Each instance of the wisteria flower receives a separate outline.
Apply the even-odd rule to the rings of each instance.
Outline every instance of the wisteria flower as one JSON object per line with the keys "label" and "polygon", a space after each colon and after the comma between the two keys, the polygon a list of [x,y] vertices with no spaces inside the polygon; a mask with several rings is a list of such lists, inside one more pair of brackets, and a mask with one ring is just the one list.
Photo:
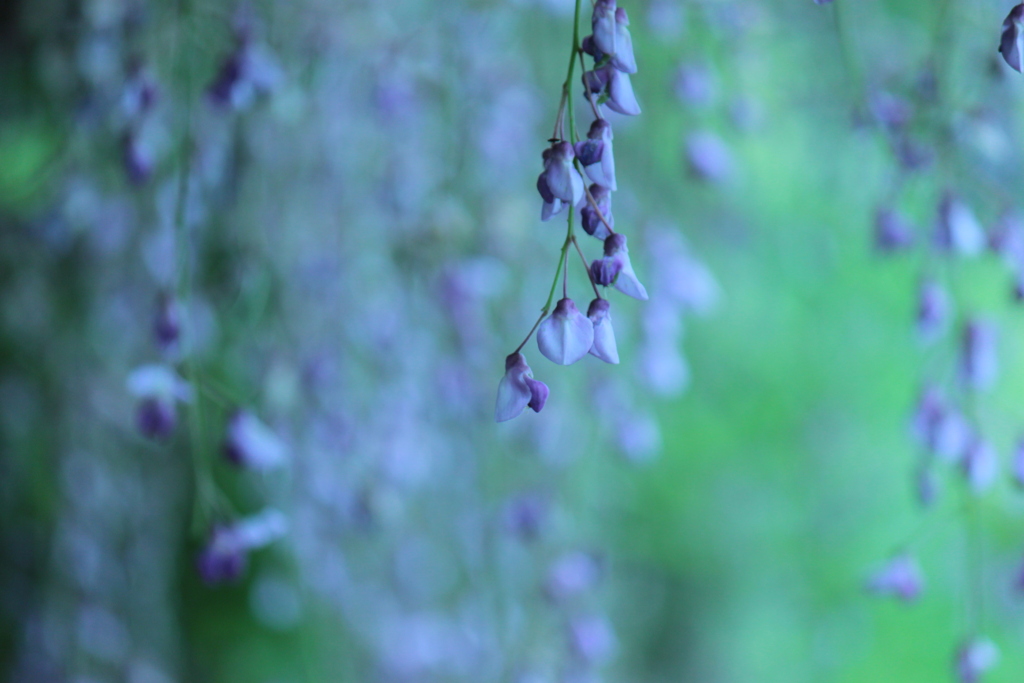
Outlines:
{"label": "wisteria flower", "polygon": [[649,298],[645,288],[638,280],[629,259],[626,237],[620,233],[616,233],[607,238],[604,245],[604,257],[593,261],[591,265],[591,271],[594,281],[598,284],[606,286],[613,284],[618,290],[627,295],[640,300],[645,300]]}
{"label": "wisteria flower", "polygon": [[894,252],[911,246],[913,242],[913,232],[906,220],[899,212],[888,208],[880,208],[875,215],[875,245],[878,250],[884,252]]}
{"label": "wisteria flower", "polygon": [[917,327],[921,337],[926,342],[933,342],[947,329],[951,315],[951,306],[950,299],[944,287],[935,280],[928,278],[921,283],[918,294]]}
{"label": "wisteria flower", "polygon": [[968,256],[978,255],[984,249],[987,240],[983,228],[968,205],[951,193],[947,192],[943,195],[939,208],[939,216],[935,236],[936,245],[943,249],[956,252]]}
{"label": "wisteria flower", "polygon": [[877,594],[894,597],[907,602],[912,602],[918,597],[923,587],[923,576],[919,565],[916,559],[904,552],[891,559],[882,567],[871,575],[867,584],[868,589]]}
{"label": "wisteria flower", "polygon": [[619,71],[629,74],[634,74],[638,71],[633,49],[631,35],[628,29],[629,21],[625,8],[618,7],[615,11],[615,49],[611,56],[611,65]]}
{"label": "wisteria flower", "polygon": [[230,524],[214,526],[206,544],[197,559],[197,568],[203,581],[209,584],[215,584],[237,580],[241,576],[245,569],[249,552],[264,547],[277,540],[287,532],[288,526],[287,518],[280,511],[271,508],[263,511],[256,515],[238,520]]}
{"label": "wisteria flower", "polygon": [[607,299],[598,298],[593,300],[589,306],[587,316],[593,325],[593,344],[590,349],[589,353],[610,364],[619,364],[619,358],[610,312],[610,303]]}
{"label": "wisteria flower", "polygon": [[611,124],[606,119],[596,119],[591,125],[586,139],[579,141],[575,146],[575,153],[591,181],[613,191],[617,189],[615,174],[615,169],[612,140],[613,136]]}
{"label": "wisteria flower", "polygon": [[554,312],[540,324],[537,330],[538,347],[543,355],[551,361],[561,365],[571,365],[587,355],[594,343],[594,329],[590,319],[582,315],[570,298],[562,298],[556,305]]}
{"label": "wisteria flower", "polygon": [[967,321],[963,334],[961,357],[961,369],[964,380],[971,388],[981,390],[991,388],[998,376],[998,332],[993,323],[976,319]]}
{"label": "wisteria flower", "polygon": [[573,165],[575,155],[572,144],[563,141],[554,143],[543,152],[544,170],[538,178],[537,187],[543,199],[542,220],[547,220],[559,213],[568,205],[579,206],[585,199],[584,181]]}
{"label": "wisteria flower", "polygon": [[173,432],[177,424],[177,402],[190,402],[193,398],[192,387],[169,366],[161,364],[148,364],[137,367],[128,377],[126,384],[129,392],[139,399],[136,415],[137,426],[142,434],[150,438],[165,438]]}
{"label": "wisteria flower", "polygon": [[1003,23],[999,51],[1008,65],[1019,72],[1022,72],[1022,55],[1024,55],[1024,4],[1018,4],[1012,8]]}
{"label": "wisteria flower", "polygon": [[594,3],[592,18],[593,46],[602,53],[610,55],[615,54],[617,50],[616,40],[618,35],[617,24],[617,5],[616,0],[598,0]]}
{"label": "wisteria flower", "polygon": [[971,491],[976,494],[981,494],[988,490],[995,482],[998,475],[999,466],[998,457],[993,447],[986,441],[976,436],[964,452],[962,462],[963,472]]}
{"label": "wisteria flower", "polygon": [[587,234],[603,240],[611,235],[609,228],[614,228],[614,219],[611,208],[611,193],[608,188],[595,183],[588,188],[597,208],[589,202],[580,210],[582,227]]}
{"label": "wisteria flower", "polygon": [[244,468],[264,471],[283,466],[288,461],[288,450],[285,444],[276,433],[252,413],[246,410],[239,410],[234,413],[229,421],[223,451],[226,458],[231,462]]}
{"label": "wisteria flower", "polygon": [[533,379],[532,371],[522,354],[517,352],[509,355],[506,359],[506,372],[499,384],[495,412],[495,421],[500,422],[510,420],[520,415],[525,408],[529,407],[539,413],[545,405],[549,392],[548,387],[542,382]]}
{"label": "wisteria flower", "polygon": [[966,642],[957,653],[955,664],[956,673],[962,683],[976,683],[980,680],[982,675],[997,664],[999,657],[999,650],[989,639],[982,637],[975,637]]}

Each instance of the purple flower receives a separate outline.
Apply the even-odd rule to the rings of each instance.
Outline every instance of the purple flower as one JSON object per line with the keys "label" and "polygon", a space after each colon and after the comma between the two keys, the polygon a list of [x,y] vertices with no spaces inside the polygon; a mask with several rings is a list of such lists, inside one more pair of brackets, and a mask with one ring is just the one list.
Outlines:
{"label": "purple flower", "polygon": [[962,462],[963,472],[972,492],[976,494],[981,494],[988,490],[994,483],[998,474],[999,464],[996,452],[988,442],[976,436],[964,452]]}
{"label": "purple flower", "polygon": [[144,145],[137,134],[128,132],[123,139],[122,146],[122,158],[126,175],[131,183],[135,185],[142,185],[151,178],[154,168],[154,161],[150,152]]}
{"label": "purple flower", "polygon": [[280,511],[273,509],[266,509],[256,515],[241,519],[226,525],[214,525],[207,542],[197,559],[197,569],[203,581],[209,584],[215,584],[237,580],[245,570],[248,552],[267,546],[287,533],[288,524],[287,519]]}
{"label": "purple flower", "polygon": [[589,304],[587,316],[593,325],[593,344],[590,349],[589,353],[610,364],[619,364],[619,358],[610,312],[610,301],[598,297]]}
{"label": "purple flower", "polygon": [[247,410],[237,410],[230,419],[227,428],[227,433],[223,448],[223,453],[227,460],[241,467],[261,471],[265,471],[279,467],[288,461],[288,451],[286,445],[268,426]]}
{"label": "purple flower", "polygon": [[938,476],[933,467],[924,466],[917,473],[915,484],[915,490],[919,503],[924,507],[928,507],[932,505],[939,494],[940,484]]}
{"label": "purple flower", "polygon": [[536,412],[540,412],[546,402],[549,392],[548,387],[542,382],[534,380],[532,371],[522,354],[517,352],[509,355],[506,359],[506,372],[499,384],[495,410],[495,421],[502,422],[515,418],[528,406]]}
{"label": "purple flower", "polygon": [[691,171],[697,178],[710,182],[721,182],[732,176],[734,164],[731,152],[725,142],[716,134],[706,131],[692,133],[686,140],[686,154],[687,162]]}
{"label": "purple flower", "polygon": [[923,281],[919,289],[918,298],[917,325],[919,333],[923,340],[927,342],[933,341],[943,333],[948,326],[951,310],[951,304],[945,289],[936,281],[930,278]]}
{"label": "purple flower", "polygon": [[977,683],[985,672],[995,666],[999,658],[999,650],[989,639],[982,637],[974,637],[969,640],[958,650],[955,661],[956,674],[962,683]]}
{"label": "purple flower", "polygon": [[608,188],[595,183],[588,188],[597,208],[589,202],[580,210],[581,222],[586,233],[604,241],[611,234],[609,227],[614,228],[614,219],[611,209],[611,193]]}
{"label": "purple flower", "polygon": [[963,334],[961,354],[961,372],[966,383],[973,389],[980,390],[991,388],[997,378],[998,372],[998,332],[993,323],[972,318],[966,323]]}
{"label": "purple flower", "polygon": [[160,298],[156,315],[153,324],[153,338],[158,348],[165,353],[173,353],[177,348],[181,333],[181,316],[180,307],[175,299],[171,296],[164,294]]}
{"label": "purple flower", "polygon": [[613,191],[617,189],[613,151],[613,134],[611,125],[606,119],[597,119],[592,123],[586,139],[575,144],[575,153],[591,181]]}
{"label": "purple flower", "polygon": [[615,11],[615,49],[611,56],[611,65],[619,71],[630,74],[636,73],[638,69],[633,50],[631,35],[628,29],[629,21],[625,8],[618,7]]}
{"label": "purple flower", "polygon": [[923,576],[919,565],[915,558],[905,553],[901,553],[891,559],[882,567],[871,575],[868,580],[867,587],[871,592],[881,595],[894,597],[907,602],[913,602],[919,595],[923,586]]}
{"label": "purple flower", "polygon": [[613,284],[618,290],[627,295],[640,300],[647,300],[648,296],[646,290],[636,277],[629,258],[626,237],[619,232],[606,238],[604,245],[604,257],[593,261],[591,265],[591,273],[594,280],[597,284],[606,286]]}
{"label": "purple flower", "polygon": [[971,209],[961,200],[949,192],[945,192],[940,202],[938,221],[935,234],[935,243],[941,249],[948,251],[954,251],[963,255],[970,256],[977,255],[984,249],[986,240],[984,231]]}
{"label": "purple flower", "polygon": [[615,54],[617,47],[616,43],[617,35],[616,0],[598,0],[594,3],[592,18],[592,43],[594,48],[602,53],[610,55]]}
{"label": "purple flower", "polygon": [[594,553],[581,551],[573,551],[562,556],[554,562],[548,570],[544,589],[546,594],[552,601],[559,602],[583,594],[596,586],[602,576],[603,570],[601,558]]}
{"label": "purple flower", "polygon": [[542,220],[548,220],[568,205],[579,206],[585,199],[584,181],[573,165],[575,155],[572,144],[563,141],[554,143],[543,152],[544,170],[538,178],[537,187],[543,199]]}
{"label": "purple flower", "polygon": [[1003,22],[1000,44],[998,50],[1008,65],[1019,72],[1022,72],[1022,55],[1024,55],[1024,10],[1024,4],[1020,4],[1013,7]]}
{"label": "purple flower", "polygon": [[624,115],[635,116],[640,114],[641,110],[633,90],[629,74],[614,68],[609,68],[606,90],[608,97],[606,104],[612,111]]}
{"label": "purple flower", "polygon": [[550,514],[550,502],[548,498],[538,493],[523,493],[515,497],[507,503],[504,512],[504,525],[507,530],[523,540],[533,540],[539,536]]}
{"label": "purple flower", "polygon": [[913,244],[913,232],[904,217],[896,211],[888,208],[879,208],[875,215],[875,245],[878,250],[884,252],[892,252],[907,248]]}
{"label": "purple flower", "polygon": [[238,111],[248,108],[255,100],[257,96],[268,94],[274,90],[282,79],[282,71],[275,57],[266,50],[246,39],[242,39],[235,50],[225,58],[214,81],[207,89],[207,95],[213,104]]}
{"label": "purple flower", "polygon": [[933,427],[930,436],[930,444],[932,452],[939,458],[948,462],[953,462],[962,457],[969,444],[971,436],[971,428],[965,417],[954,408],[950,407],[943,410]]}
{"label": "purple flower", "polygon": [[603,663],[613,655],[617,645],[617,641],[613,630],[608,620],[601,616],[593,615],[577,617],[572,620],[569,625],[569,635],[571,648],[576,657],[588,664],[593,665]]}
{"label": "purple flower", "polygon": [[569,365],[574,363],[586,356],[594,343],[594,330],[592,322],[580,312],[570,298],[562,298],[556,305],[554,312],[540,324],[537,330],[538,347],[544,356],[556,364]]}
{"label": "purple flower", "polygon": [[177,423],[177,412],[176,405],[178,401],[188,402],[192,400],[192,388],[170,366],[159,364],[150,364],[140,366],[131,372],[127,379],[127,390],[139,400],[136,412],[136,420],[138,428],[143,435],[150,438],[167,438],[174,430]]}

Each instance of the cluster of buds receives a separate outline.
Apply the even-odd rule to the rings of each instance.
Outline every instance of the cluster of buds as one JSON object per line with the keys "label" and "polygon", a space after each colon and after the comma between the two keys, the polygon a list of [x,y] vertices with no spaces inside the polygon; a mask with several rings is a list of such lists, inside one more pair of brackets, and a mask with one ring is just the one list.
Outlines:
{"label": "cluster of buds", "polygon": [[[539,352],[557,365],[570,365],[590,354],[607,363],[618,364],[619,358],[612,322],[610,303],[597,287],[613,287],[631,297],[645,301],[649,297],[631,265],[626,236],[615,231],[610,194],[617,189],[611,123],[603,116],[603,106],[619,114],[634,115],[641,113],[629,79],[637,70],[626,11],[616,6],[616,0],[597,0],[593,7],[592,34],[578,41],[580,2],[576,4],[573,50],[550,145],[542,154],[543,168],[536,185],[542,200],[541,218],[544,222],[568,210],[568,227],[549,296],[535,325],[517,349],[506,358],[506,372],[499,385],[494,419],[499,422],[513,419],[528,407],[540,412],[550,392],[545,384],[535,379],[521,350],[536,331]],[[595,296],[584,315],[568,295],[567,275],[570,245],[579,252]],[[585,138],[578,139],[572,95],[573,75],[577,60],[583,68],[585,54],[593,58],[593,68],[582,75],[583,92],[595,117]],[[577,212],[585,233],[603,242],[603,256],[588,263],[574,233],[573,220]],[[559,277],[563,277],[562,296],[550,312]],[[569,134],[564,133],[567,113]]]}

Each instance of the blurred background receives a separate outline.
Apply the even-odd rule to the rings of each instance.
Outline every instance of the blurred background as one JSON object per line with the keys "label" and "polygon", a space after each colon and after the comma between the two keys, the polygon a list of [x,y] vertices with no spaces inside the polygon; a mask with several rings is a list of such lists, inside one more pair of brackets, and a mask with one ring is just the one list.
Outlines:
{"label": "blurred background", "polygon": [[[665,682],[972,681],[997,658],[985,681],[1019,681],[1024,673],[1024,511],[1016,440],[1024,433],[1020,194],[1024,81],[996,53],[1008,1],[623,0],[640,71],[631,78],[643,114],[611,119],[617,160],[616,218],[650,302],[610,294],[622,364],[552,365],[528,342],[525,357],[552,394],[542,412],[495,425],[492,410],[505,359],[527,333],[548,293],[565,229],[561,217],[542,224],[536,186],[572,42],[572,0],[429,1],[11,0],[0,5],[0,658],[5,681],[93,683],[360,681]],[[570,260],[568,288],[581,308],[590,296],[580,264]],[[580,131],[591,116],[573,79]],[[600,242],[581,234],[587,259],[600,256]]]}

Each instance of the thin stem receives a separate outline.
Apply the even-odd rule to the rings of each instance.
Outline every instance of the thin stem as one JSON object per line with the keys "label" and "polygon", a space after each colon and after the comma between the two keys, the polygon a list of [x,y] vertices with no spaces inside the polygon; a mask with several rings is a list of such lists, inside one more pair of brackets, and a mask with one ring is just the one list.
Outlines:
{"label": "thin stem", "polygon": [[542,320],[547,316],[551,306],[555,292],[566,256],[570,239],[569,236],[563,244],[558,264],[547,300],[541,311],[541,313],[534,325],[518,347],[512,353],[516,353],[520,352],[536,330]]}
{"label": "thin stem", "polygon": [[572,242],[576,249],[583,263],[584,267],[594,291],[595,295],[598,299],[602,298],[598,290],[591,271],[586,259],[578,243],[577,239],[573,235]]}
{"label": "thin stem", "polygon": [[[583,78],[583,82],[586,98],[591,107],[596,119],[602,119],[599,109],[593,98],[593,94],[589,87],[589,84],[585,78]],[[581,70],[585,73],[585,67],[582,48],[578,52],[578,53]]]}

